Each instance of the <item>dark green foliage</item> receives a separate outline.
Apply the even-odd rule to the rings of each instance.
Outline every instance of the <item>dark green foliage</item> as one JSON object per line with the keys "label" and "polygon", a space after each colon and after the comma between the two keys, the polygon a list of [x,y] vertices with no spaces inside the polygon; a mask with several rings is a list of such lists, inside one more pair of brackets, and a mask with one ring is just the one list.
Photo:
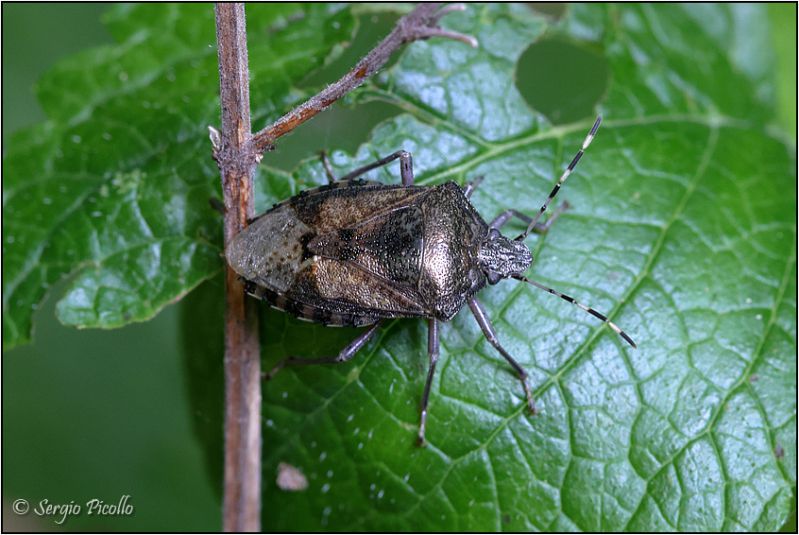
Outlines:
{"label": "dark green foliage", "polygon": [[[16,135],[4,160],[3,342],[6,349],[30,338],[32,313],[48,287],[67,275],[73,277],[56,309],[62,322],[80,327],[113,327],[146,319],[222,269],[219,251],[221,232],[219,216],[208,208],[208,198],[219,195],[218,172],[210,154],[207,126],[217,123],[219,117],[217,64],[213,12],[208,6],[167,4],[154,6],[137,5],[116,9],[108,19],[110,33],[122,44],[87,51],[60,64],[38,84],[39,99],[52,121]],[[251,55],[260,59],[251,66],[254,124],[263,124],[265,117],[275,118],[301,96],[293,84],[322,63],[333,45],[350,37],[353,22],[350,13],[319,5],[302,7],[283,5],[251,10],[248,17]],[[288,16],[304,20],[288,29]]]}

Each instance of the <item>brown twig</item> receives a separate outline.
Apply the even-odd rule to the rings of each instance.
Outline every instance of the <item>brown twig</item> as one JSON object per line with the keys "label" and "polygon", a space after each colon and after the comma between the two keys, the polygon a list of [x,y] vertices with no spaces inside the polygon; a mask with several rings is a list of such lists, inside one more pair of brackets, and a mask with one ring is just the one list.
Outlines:
{"label": "brown twig", "polygon": [[366,79],[382,67],[399,47],[406,43],[435,36],[455,39],[477,47],[477,40],[472,37],[440,28],[437,24],[441,17],[452,11],[464,9],[463,4],[453,4],[442,7],[433,3],[424,3],[419,5],[410,13],[399,20],[390,34],[373,49],[343,77],[253,136],[254,149],[260,154],[271,149],[275,141],[326,108],[349,92],[361,85]]}
{"label": "brown twig", "polygon": [[[223,529],[228,532],[255,532],[260,530],[261,476],[261,391],[260,354],[256,302],[245,298],[244,290],[235,272],[228,266],[226,272],[225,351],[224,361],[225,377],[225,439]],[[244,5],[220,3],[216,5],[216,18],[222,117],[221,135],[217,135],[214,151],[222,176],[224,203],[224,240],[227,245],[253,215],[252,174],[257,161],[251,147],[248,65]]]}
{"label": "brown twig", "polygon": [[[264,151],[271,149],[276,140],[317,114],[360,85],[386,63],[394,51],[406,43],[435,36],[455,39],[476,47],[477,41],[472,37],[442,29],[437,24],[441,17],[454,10],[464,9],[460,3],[443,7],[429,3],[421,4],[398,21],[393,31],[342,78],[256,134],[251,135],[246,30],[243,4],[217,3],[216,18],[222,116],[222,133],[209,127],[214,156],[221,170],[224,199],[224,239],[226,246],[253,215],[252,174]],[[225,464],[223,530],[228,531],[251,532],[260,530],[261,476],[260,357],[256,301],[245,298],[243,287],[234,271],[228,266],[226,273],[225,358]]]}

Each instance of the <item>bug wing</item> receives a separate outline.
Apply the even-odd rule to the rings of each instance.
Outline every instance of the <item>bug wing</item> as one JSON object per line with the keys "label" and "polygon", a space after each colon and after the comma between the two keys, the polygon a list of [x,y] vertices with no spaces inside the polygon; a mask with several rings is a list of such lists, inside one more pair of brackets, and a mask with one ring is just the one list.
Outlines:
{"label": "bug wing", "polygon": [[[345,181],[332,184],[304,192],[288,201],[295,212],[299,220],[320,234],[357,226],[370,219],[398,208],[415,204],[428,188],[422,187],[389,186],[373,182],[360,181]],[[351,185],[356,182],[357,186]]]}
{"label": "bug wing", "polygon": [[342,182],[307,191],[280,204],[252,224],[252,232],[264,239],[259,241],[250,236],[243,254],[235,255],[236,247],[229,251],[229,260],[252,285],[248,292],[302,318],[334,325],[368,325],[380,318],[428,316],[429,312],[418,290],[424,230],[423,215],[418,205],[430,188],[389,186],[359,181],[358,185]]}
{"label": "bug wing", "polygon": [[[334,259],[320,258],[299,273],[291,290],[285,297],[314,308],[325,309],[336,314],[347,314],[383,318],[418,316],[426,316],[426,311],[417,293],[412,287],[396,284],[370,272],[356,263]],[[334,318],[328,322],[337,323]]]}
{"label": "bug wing", "polygon": [[286,291],[276,291],[270,280],[259,277],[245,282],[245,291],[255,297],[267,301],[273,306],[300,318],[328,325],[344,325],[359,326],[370,325],[383,318],[423,316],[427,315],[416,293],[404,288],[399,288],[352,263],[332,259],[318,258],[307,263],[296,275]]}
{"label": "bug wing", "polygon": [[344,300],[374,311],[383,316],[411,316],[428,315],[428,311],[418,289],[422,266],[425,230],[425,219],[419,203],[430,189],[424,189],[414,192],[380,189],[372,199],[367,198],[366,205],[373,201],[383,201],[380,208],[369,212],[351,226],[338,228],[319,234],[309,241],[307,248],[317,262],[315,271],[309,274],[321,296],[329,300]]}

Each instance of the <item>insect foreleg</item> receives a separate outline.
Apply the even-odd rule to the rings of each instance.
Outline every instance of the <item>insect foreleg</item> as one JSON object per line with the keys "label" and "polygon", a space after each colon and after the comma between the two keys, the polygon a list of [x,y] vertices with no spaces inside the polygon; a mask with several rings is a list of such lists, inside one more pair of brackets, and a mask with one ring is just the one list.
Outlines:
{"label": "insect foreleg", "polygon": [[339,180],[351,180],[360,176],[371,170],[385,165],[399,158],[400,160],[400,169],[403,186],[410,186],[414,184],[414,179],[412,165],[412,157],[410,153],[404,150],[400,150],[392,154],[377,161],[357,169],[344,176]]}
{"label": "insect foreleg", "polygon": [[528,374],[521,366],[501,345],[482,305],[474,298],[470,298],[468,301],[469,306],[476,320],[487,339],[500,353],[508,362],[516,372],[523,386],[527,399],[529,408],[532,414],[536,414],[536,410],[532,394],[527,381]]}
{"label": "insect foreleg", "polygon": [[377,331],[382,322],[378,322],[371,326],[363,333],[358,336],[335,356],[322,357],[310,359],[306,359],[293,356],[288,357],[280,362],[269,372],[263,377],[267,380],[273,378],[275,374],[287,365],[335,364],[349,361],[368,341]]}
{"label": "insect foreleg", "polygon": [[429,366],[426,382],[422,399],[420,422],[418,437],[418,446],[426,446],[425,433],[429,396],[437,362],[439,354],[439,321],[433,318],[428,320],[429,324],[428,331],[428,344]]}
{"label": "insect foreleg", "polygon": [[529,224],[532,220],[532,218],[514,209],[508,209],[500,214],[489,223],[489,227],[495,229],[499,230],[503,226],[513,217],[517,218],[524,222],[525,224]]}
{"label": "insect foreleg", "polygon": [[[499,215],[489,223],[489,228],[499,229],[503,226],[514,216],[528,225],[534,220],[525,214],[514,209],[509,209]],[[546,233],[563,211],[571,207],[568,202],[564,200],[545,222],[536,222],[531,231],[538,234]]]}
{"label": "insect foreleg", "polygon": [[329,159],[328,159],[326,151],[322,150],[320,153],[320,159],[328,179],[328,183],[332,184],[338,180],[335,176],[330,163]]}
{"label": "insect foreleg", "polygon": [[484,175],[480,175],[473,180],[469,182],[463,187],[463,191],[464,195],[467,199],[471,197],[471,195],[476,189],[484,179]]}

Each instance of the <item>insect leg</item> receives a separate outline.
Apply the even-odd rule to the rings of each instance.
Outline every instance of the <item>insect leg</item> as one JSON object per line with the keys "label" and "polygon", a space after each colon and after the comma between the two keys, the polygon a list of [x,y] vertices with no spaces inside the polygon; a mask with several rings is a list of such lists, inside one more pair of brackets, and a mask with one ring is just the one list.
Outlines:
{"label": "insect leg", "polygon": [[333,364],[342,363],[352,359],[355,355],[368,341],[377,331],[382,322],[378,322],[371,326],[363,333],[358,336],[335,356],[322,357],[310,359],[306,359],[293,356],[288,357],[280,362],[270,371],[263,378],[268,380],[274,377],[274,375],[287,365]]}
{"label": "insect leg", "polygon": [[516,217],[524,222],[529,224],[532,220],[532,218],[514,209],[508,209],[500,214],[493,220],[489,224],[489,228],[499,229],[507,223],[512,217]]}
{"label": "insect leg", "polygon": [[326,151],[322,150],[320,153],[320,159],[321,161],[328,179],[329,184],[332,184],[338,180],[335,176],[330,163],[329,159],[328,159]]}
{"label": "insect leg", "polygon": [[434,319],[429,319],[428,334],[428,344],[429,366],[427,377],[422,400],[420,423],[417,442],[419,446],[426,446],[425,434],[429,396],[433,378],[439,353],[439,321]]}
{"label": "insect leg", "polygon": [[[523,213],[513,209],[509,209],[497,216],[489,225],[489,227],[499,229],[503,226],[513,217],[520,219],[526,224],[530,224],[533,220],[532,218]],[[571,207],[567,201],[563,201],[545,222],[538,222],[532,227],[532,232],[540,234],[546,233],[563,211]]]}
{"label": "insect leg", "polygon": [[400,150],[392,154],[377,161],[357,169],[344,176],[339,180],[351,180],[369,171],[387,164],[399,158],[400,160],[400,169],[403,185],[408,186],[413,185],[414,180],[412,166],[412,157],[410,153],[404,150]]}
{"label": "insect leg", "polygon": [[463,188],[463,193],[468,199],[474,191],[484,179],[484,175],[480,175],[473,180],[467,183]]}
{"label": "insect leg", "polygon": [[486,314],[485,310],[476,298],[472,297],[468,301],[469,306],[476,320],[487,339],[500,353],[514,369],[522,383],[527,398],[529,410],[533,414],[537,414],[531,390],[527,382],[528,374],[514,358],[502,347],[497,338],[494,330]]}

